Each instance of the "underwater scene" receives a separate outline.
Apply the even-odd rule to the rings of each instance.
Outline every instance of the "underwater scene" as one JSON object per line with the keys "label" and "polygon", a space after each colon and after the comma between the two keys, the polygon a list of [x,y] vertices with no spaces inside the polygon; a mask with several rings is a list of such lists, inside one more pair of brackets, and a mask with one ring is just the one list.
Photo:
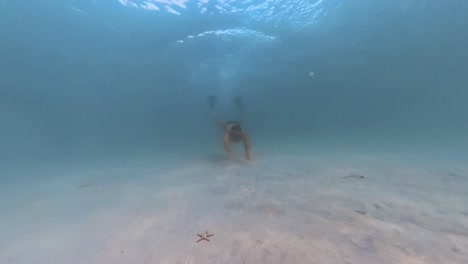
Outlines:
{"label": "underwater scene", "polygon": [[66,264],[193,264],[286,263],[299,264],[468,264],[468,2],[459,0],[97,0],[0,0],[0,264]]}

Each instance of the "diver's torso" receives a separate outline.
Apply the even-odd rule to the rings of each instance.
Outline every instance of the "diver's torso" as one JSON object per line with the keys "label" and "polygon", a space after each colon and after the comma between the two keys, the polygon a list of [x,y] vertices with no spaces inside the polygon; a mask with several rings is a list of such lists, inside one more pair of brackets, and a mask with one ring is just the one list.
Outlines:
{"label": "diver's torso", "polygon": [[225,129],[228,134],[229,132],[230,141],[233,142],[238,142],[242,140],[243,139],[242,132],[242,128],[240,123],[235,121],[228,121],[227,123],[226,121]]}

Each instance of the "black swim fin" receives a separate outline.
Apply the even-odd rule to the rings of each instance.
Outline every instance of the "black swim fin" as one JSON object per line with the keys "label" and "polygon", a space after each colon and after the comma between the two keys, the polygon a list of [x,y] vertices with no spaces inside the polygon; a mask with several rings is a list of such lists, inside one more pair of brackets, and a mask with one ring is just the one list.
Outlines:
{"label": "black swim fin", "polygon": [[216,100],[216,96],[212,95],[210,96],[208,96],[209,103],[211,111],[212,110],[213,110]]}
{"label": "black swim fin", "polygon": [[243,98],[239,96],[239,97],[234,98],[234,101],[236,105],[238,105],[241,110],[244,111],[244,105],[242,99]]}

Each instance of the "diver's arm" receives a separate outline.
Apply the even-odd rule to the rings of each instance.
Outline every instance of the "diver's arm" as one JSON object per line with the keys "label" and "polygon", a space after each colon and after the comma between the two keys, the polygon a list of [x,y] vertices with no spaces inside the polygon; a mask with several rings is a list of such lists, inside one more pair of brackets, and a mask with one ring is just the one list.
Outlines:
{"label": "diver's arm", "polygon": [[250,139],[247,133],[243,132],[243,141],[245,152],[246,159],[249,160],[251,159],[250,153],[251,145]]}
{"label": "diver's arm", "polygon": [[227,131],[224,132],[223,141],[223,145],[225,150],[229,157],[230,158],[232,158],[231,147],[231,143],[230,141],[229,132]]}

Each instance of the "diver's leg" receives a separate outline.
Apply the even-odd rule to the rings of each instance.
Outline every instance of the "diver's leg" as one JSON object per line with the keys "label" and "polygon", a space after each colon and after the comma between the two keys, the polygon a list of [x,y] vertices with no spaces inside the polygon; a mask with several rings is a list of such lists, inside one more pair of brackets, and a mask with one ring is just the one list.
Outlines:
{"label": "diver's leg", "polygon": [[216,96],[211,95],[211,96],[208,97],[209,101],[210,110],[214,120],[216,124],[219,128],[224,129],[224,122],[220,119],[216,113],[215,114],[214,108],[216,101]]}
{"label": "diver's leg", "polygon": [[234,100],[235,104],[239,107],[240,113],[240,123],[243,124],[244,122],[244,107],[245,109],[242,99],[243,98],[239,96],[239,97],[234,98]]}
{"label": "diver's leg", "polygon": [[216,96],[212,95],[208,96],[208,97],[210,109],[212,112],[214,109],[214,108],[216,101]]}
{"label": "diver's leg", "polygon": [[243,102],[242,97],[239,96],[239,97],[234,98],[234,101],[238,107],[239,107],[241,111],[244,111],[244,106]]}
{"label": "diver's leg", "polygon": [[250,139],[247,133],[244,132],[243,135],[243,141],[245,152],[246,159],[249,160],[251,159],[250,151],[251,147],[251,144]]}
{"label": "diver's leg", "polygon": [[224,148],[230,159],[231,157],[232,159],[231,147],[231,143],[230,139],[229,134],[228,132],[224,132],[223,142]]}

